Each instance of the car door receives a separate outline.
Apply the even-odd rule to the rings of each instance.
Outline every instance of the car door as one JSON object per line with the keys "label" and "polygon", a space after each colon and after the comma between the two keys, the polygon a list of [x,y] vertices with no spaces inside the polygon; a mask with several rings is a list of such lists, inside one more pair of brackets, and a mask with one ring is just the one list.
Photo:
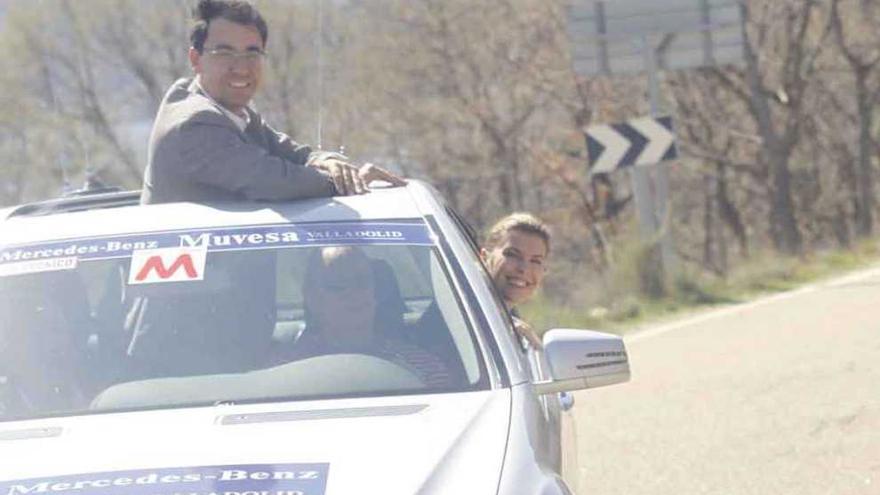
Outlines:
{"label": "car door", "polygon": [[[538,404],[541,412],[539,421],[536,426],[539,430],[540,446],[540,454],[543,458],[545,465],[552,466],[555,471],[562,473],[563,451],[563,444],[560,437],[562,429],[563,410],[571,407],[566,406],[572,403],[571,396],[564,394],[551,394],[549,395],[537,395],[533,398]],[[522,367],[529,371],[530,381],[534,383],[551,379],[550,368],[542,351],[531,348],[523,338],[518,338],[513,330],[514,325],[510,314],[507,314],[509,330],[506,334],[511,338],[517,340],[516,346],[520,351],[519,356],[522,361]],[[453,209],[446,207],[448,212],[460,230],[468,240],[471,248],[479,259],[479,245],[474,231]],[[504,308],[500,295],[495,290],[494,285],[490,283],[493,292],[498,306]],[[483,267],[487,278],[490,278],[487,270]]]}

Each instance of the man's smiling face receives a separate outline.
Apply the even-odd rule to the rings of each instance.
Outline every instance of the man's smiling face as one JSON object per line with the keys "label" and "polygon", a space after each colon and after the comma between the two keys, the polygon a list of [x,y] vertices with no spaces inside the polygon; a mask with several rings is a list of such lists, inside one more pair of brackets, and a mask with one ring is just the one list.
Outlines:
{"label": "man's smiling face", "polygon": [[[242,109],[247,106],[261,83],[262,75],[262,63],[260,57],[245,57],[240,55],[248,53],[256,54],[261,53],[264,47],[262,37],[255,26],[242,25],[219,17],[210,22],[202,53],[191,47],[189,54],[191,64],[199,79],[201,87],[216,101],[232,112],[242,115]],[[234,58],[217,54],[222,52],[235,53]]]}

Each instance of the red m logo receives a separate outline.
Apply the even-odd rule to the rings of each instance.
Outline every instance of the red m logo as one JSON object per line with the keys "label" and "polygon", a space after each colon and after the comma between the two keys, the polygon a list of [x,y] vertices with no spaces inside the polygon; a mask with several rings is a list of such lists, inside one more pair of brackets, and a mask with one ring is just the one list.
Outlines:
{"label": "red m logo", "polygon": [[129,279],[129,284],[147,284],[167,282],[197,281],[203,279],[206,262],[206,250],[202,248],[161,248],[157,249],[133,251]]}
{"label": "red m logo", "polygon": [[166,268],[161,257],[157,255],[148,258],[134,279],[138,282],[142,282],[148,277],[151,271],[155,271],[159,279],[168,279],[172,276],[182,267],[186,271],[187,278],[194,279],[198,277],[192,258],[189,254],[183,254],[175,259],[170,267]]}

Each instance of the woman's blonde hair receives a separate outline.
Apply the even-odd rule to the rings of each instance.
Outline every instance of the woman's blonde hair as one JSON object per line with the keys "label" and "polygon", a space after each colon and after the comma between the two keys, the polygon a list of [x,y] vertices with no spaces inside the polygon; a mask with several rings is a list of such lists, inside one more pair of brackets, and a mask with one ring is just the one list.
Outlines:
{"label": "woman's blonde hair", "polygon": [[509,231],[516,230],[525,233],[536,235],[543,240],[549,254],[551,243],[551,234],[548,225],[533,214],[524,212],[515,212],[500,219],[488,230],[484,247],[487,249],[492,249],[503,243]]}

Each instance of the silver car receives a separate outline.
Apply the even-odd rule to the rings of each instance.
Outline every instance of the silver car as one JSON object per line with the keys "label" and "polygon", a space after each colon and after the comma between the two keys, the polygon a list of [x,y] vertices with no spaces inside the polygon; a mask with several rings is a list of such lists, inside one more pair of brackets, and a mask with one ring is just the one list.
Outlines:
{"label": "silver car", "polygon": [[98,194],[31,204],[0,211],[0,495],[63,494],[237,495],[450,494],[565,494],[576,479],[569,425],[570,391],[624,382],[629,379],[629,363],[620,337],[584,330],[554,329],[544,334],[544,351],[528,350],[518,337],[462,223],[430,186],[413,180],[407,187],[378,189],[366,195],[280,203],[168,204],[139,207],[136,193]]}

